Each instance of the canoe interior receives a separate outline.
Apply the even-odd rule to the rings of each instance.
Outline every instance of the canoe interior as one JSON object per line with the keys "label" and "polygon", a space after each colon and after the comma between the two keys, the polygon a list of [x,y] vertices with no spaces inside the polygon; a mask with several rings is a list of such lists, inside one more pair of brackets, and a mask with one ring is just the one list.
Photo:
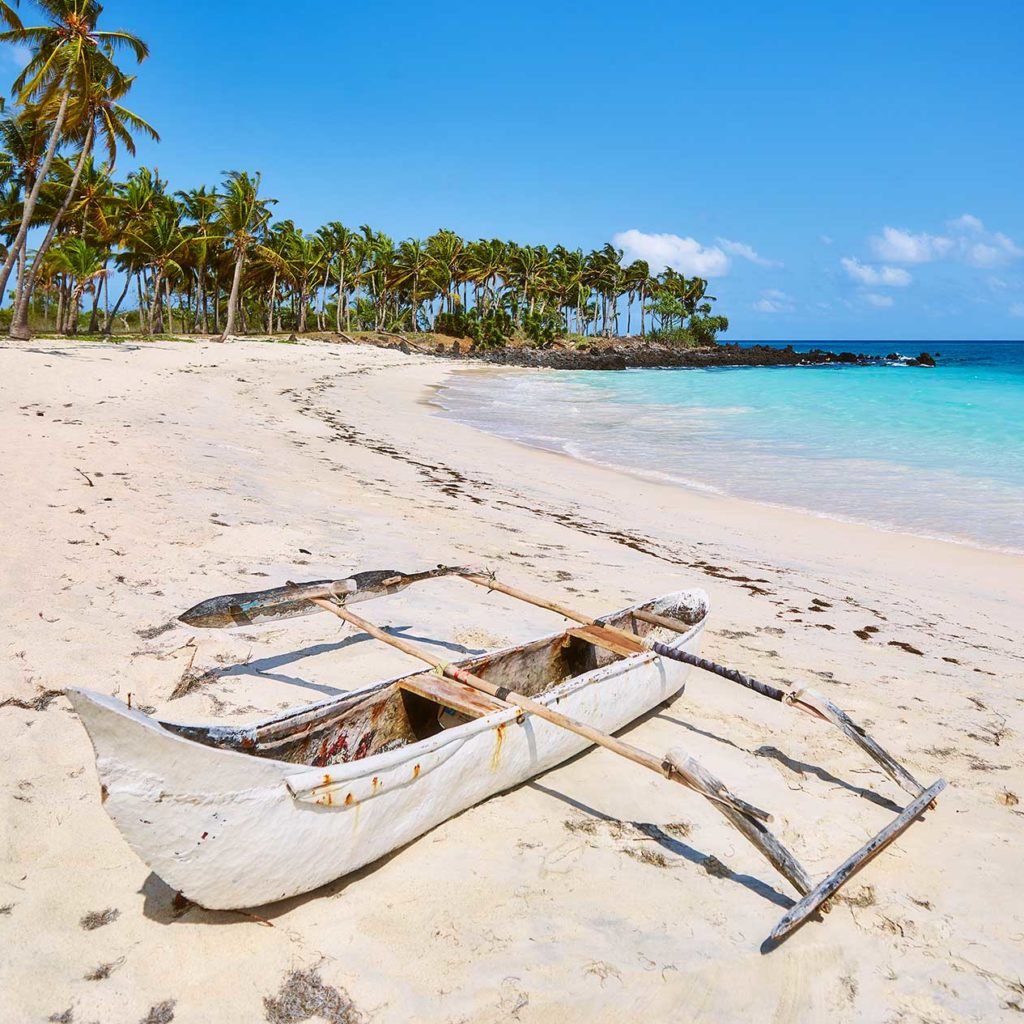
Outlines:
{"label": "canoe interior", "polygon": [[[403,689],[402,680],[424,674],[415,673],[315,705],[300,708],[254,726],[239,727],[186,725],[161,721],[162,727],[200,743],[291,763],[320,767],[357,760],[424,740],[448,726],[465,721],[427,698]],[[464,668],[490,682],[534,697],[572,678],[619,660],[619,656],[596,647],[566,632],[521,646],[457,662]],[[652,602],[645,607],[695,627],[707,613],[701,604]],[[602,620],[609,624],[667,641],[679,638],[679,634],[643,622],[627,611]]]}

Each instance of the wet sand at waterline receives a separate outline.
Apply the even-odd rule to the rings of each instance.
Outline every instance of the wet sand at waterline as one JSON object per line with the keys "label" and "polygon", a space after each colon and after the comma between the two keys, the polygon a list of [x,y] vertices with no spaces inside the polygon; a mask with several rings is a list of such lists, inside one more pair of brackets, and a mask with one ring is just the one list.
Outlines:
{"label": "wet sand at waterline", "polygon": [[[0,348],[0,590],[4,622],[0,678],[0,1019],[89,1022],[285,1020],[288,1005],[319,1005],[324,1019],[389,1021],[606,1020],[942,1021],[1010,1019],[1023,1004],[1024,906],[1018,898],[1024,776],[1024,676],[1019,655],[1024,558],[869,528],[683,489],[522,446],[441,418],[426,399],[458,364],[362,346],[246,343],[52,344]],[[777,685],[811,685],[845,708],[926,784],[941,775],[951,784],[933,811],[855,878],[831,913],[767,957],[758,948],[793,897],[785,882],[701,799],[598,750],[456,818],[380,863],[308,895],[246,913],[205,911],[180,900],[132,854],[102,809],[90,743],[59,690],[83,685],[178,721],[248,721],[410,668],[407,657],[318,616],[221,633],[171,624],[176,614],[212,594],[379,568],[413,569],[465,561],[499,571],[502,580],[599,614],[644,597],[688,586],[705,587],[713,602],[704,652]],[[775,829],[817,880],[880,829],[907,799],[836,731],[707,675],[692,674],[685,693],[625,734],[648,751],[684,747],[748,800],[775,813]],[[452,579],[359,607],[365,618],[399,628],[446,657],[521,641],[561,627],[561,619]]]}

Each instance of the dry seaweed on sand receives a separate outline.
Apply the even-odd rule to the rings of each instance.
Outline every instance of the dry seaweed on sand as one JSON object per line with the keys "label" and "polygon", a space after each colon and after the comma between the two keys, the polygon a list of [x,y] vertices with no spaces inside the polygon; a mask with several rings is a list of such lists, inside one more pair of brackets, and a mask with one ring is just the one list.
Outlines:
{"label": "dry seaweed on sand", "polygon": [[42,689],[35,698],[29,700],[13,697],[6,698],[0,702],[0,707],[13,706],[25,710],[46,711],[54,699],[64,695],[64,690],[48,689]]}
{"label": "dry seaweed on sand", "polygon": [[679,821],[665,824],[659,827],[665,832],[676,837],[684,838],[688,836],[692,830],[691,823]]}
{"label": "dry seaweed on sand", "polygon": [[863,908],[874,906],[877,902],[874,886],[870,885],[864,885],[855,893],[844,893],[837,896],[838,900],[854,907]]}
{"label": "dry seaweed on sand", "polygon": [[151,1007],[147,1015],[140,1020],[139,1024],[170,1024],[174,1019],[174,1008],[176,1004],[176,1000],[170,999],[162,1002]]}
{"label": "dry seaweed on sand", "polygon": [[299,1024],[313,1017],[321,1019],[331,1024],[361,1024],[364,1018],[344,991],[324,984],[316,969],[305,971],[297,970],[291,972],[284,981],[276,997],[263,997],[265,1018],[270,1024]]}
{"label": "dry seaweed on sand", "polygon": [[634,859],[650,865],[666,868],[670,866],[669,862],[665,856],[660,851],[654,850],[647,846],[641,847],[626,847],[623,851],[627,855]]}
{"label": "dry seaweed on sand", "polygon": [[598,824],[597,820],[593,818],[575,818],[562,821],[565,830],[575,833],[595,834],[597,832]]}
{"label": "dry seaweed on sand", "polygon": [[136,631],[136,635],[145,640],[151,640],[175,628],[179,624],[175,621],[171,620],[156,626],[141,629]]}
{"label": "dry seaweed on sand", "polygon": [[96,968],[84,975],[84,980],[95,981],[108,979],[113,972],[125,962],[125,958],[122,957],[114,961],[99,964]]}
{"label": "dry seaweed on sand", "polygon": [[169,700],[179,699],[198,689],[207,683],[215,680],[218,676],[218,672],[212,668],[198,673],[193,667],[198,650],[192,639],[183,646],[192,650],[187,666],[183,671],[178,682],[169,696]]}
{"label": "dry seaweed on sand", "polygon": [[192,671],[191,665],[183,671],[178,682],[167,699],[176,700],[189,694],[218,678],[218,672],[212,669],[201,672]]}
{"label": "dry seaweed on sand", "polygon": [[93,911],[86,914],[80,919],[80,926],[85,930],[94,930],[106,925],[116,920],[120,913],[119,909],[113,908],[108,908],[101,911]]}

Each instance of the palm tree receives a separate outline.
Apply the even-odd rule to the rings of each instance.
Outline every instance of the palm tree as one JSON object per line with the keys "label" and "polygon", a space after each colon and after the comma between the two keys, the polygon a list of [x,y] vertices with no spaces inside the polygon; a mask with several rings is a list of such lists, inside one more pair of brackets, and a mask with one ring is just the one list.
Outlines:
{"label": "palm tree", "polygon": [[46,152],[31,189],[26,195],[20,228],[0,273],[0,295],[4,294],[10,274],[29,229],[42,185],[48,175],[63,134],[69,106],[74,96],[86,96],[95,82],[112,82],[125,77],[113,61],[119,51],[129,49],[140,64],[148,55],[148,47],[140,38],[123,31],[98,31],[95,26],[103,7],[95,0],[35,0],[48,19],[48,24],[30,27],[15,23],[0,11],[0,19],[10,27],[0,34],[0,41],[30,46],[32,56],[11,87],[19,102],[38,104],[51,126]]}
{"label": "palm tree", "polygon": [[185,217],[192,222],[187,231],[190,252],[194,262],[197,287],[197,305],[194,325],[205,333],[209,330],[208,312],[208,270],[209,248],[219,196],[203,186],[189,191],[179,191],[174,194]]}
{"label": "palm tree", "polygon": [[251,176],[246,172],[231,171],[227,173],[217,211],[216,226],[223,234],[224,241],[229,242],[233,261],[233,272],[224,331],[219,340],[226,341],[234,334],[237,320],[241,280],[247,255],[265,229],[271,215],[269,207],[278,200],[259,197],[261,177],[259,172]]}
{"label": "palm tree", "polygon": [[322,227],[319,234],[328,253],[332,271],[336,278],[338,295],[335,317],[336,332],[341,333],[343,318],[349,330],[348,292],[346,286],[346,278],[351,273],[356,241],[358,235],[338,221],[332,221]]}
{"label": "palm tree", "polygon": [[168,183],[147,167],[142,167],[129,174],[125,182],[117,185],[111,203],[110,227],[112,247],[125,249],[115,260],[118,269],[124,273],[124,287],[112,310],[105,317],[103,332],[108,334],[134,280],[138,283],[140,326],[142,330],[142,279],[146,261],[137,259],[131,248],[130,243],[156,209],[167,208],[169,201],[166,191]]}
{"label": "palm tree", "polygon": [[188,240],[181,230],[180,213],[166,204],[155,210],[147,221],[133,229],[127,237],[123,256],[125,265],[136,267],[140,271],[147,268],[151,270],[153,294],[149,310],[147,328],[149,333],[163,333],[164,327],[163,314],[165,298],[169,304],[169,283],[172,275],[182,273],[178,259]]}
{"label": "palm tree", "polygon": [[115,165],[119,141],[134,156],[135,148],[131,130],[140,131],[155,139],[159,139],[157,132],[146,121],[117,103],[129,90],[135,79],[115,72],[103,80],[90,82],[86,93],[77,95],[67,122],[72,127],[67,136],[73,140],[80,135],[82,147],[62,204],[51,219],[47,232],[37,250],[31,266],[25,272],[26,282],[21,288],[10,331],[12,337],[24,340],[32,337],[27,314],[37,274],[37,270],[75,197],[86,162],[91,158],[92,147],[97,134],[105,141],[110,169]]}
{"label": "palm tree", "polygon": [[284,273],[294,286],[297,306],[297,332],[304,333],[307,329],[309,299],[317,282],[322,278],[323,268],[327,262],[327,252],[321,239],[317,235],[310,236],[304,235],[302,231],[290,225],[290,229],[284,236],[281,256]]}
{"label": "palm tree", "polygon": [[[17,14],[9,4],[0,0],[0,24],[7,26],[8,30],[20,31],[22,28],[22,24]],[[18,5],[19,0],[14,0],[15,6]]]}
{"label": "palm tree", "polygon": [[398,286],[408,283],[409,287],[411,330],[415,332],[418,328],[418,315],[420,306],[427,294],[421,286],[424,281],[429,281],[432,260],[423,241],[419,239],[408,239],[399,245],[394,283]]}
{"label": "palm tree", "polygon": [[482,306],[482,311],[486,313],[495,295],[496,284],[499,277],[508,271],[508,248],[505,243],[497,239],[475,241],[467,247],[465,257],[465,272],[468,278],[478,289],[477,304]]}
{"label": "palm tree", "polygon": [[[4,145],[3,177],[8,190],[5,196],[3,233],[8,241],[5,260],[12,256],[19,264],[19,293],[24,281],[23,271],[26,255],[24,241],[16,246],[24,219],[24,194],[33,190],[47,150],[49,127],[36,106],[28,106],[17,115],[0,121],[0,140]],[[38,210],[33,212],[30,228],[40,223]]]}
{"label": "palm tree", "polygon": [[454,231],[443,229],[426,239],[426,247],[431,260],[435,263],[443,278],[443,287],[442,298],[446,313],[454,312],[455,305],[459,300],[458,289],[464,245],[464,241]]}
{"label": "palm tree", "polygon": [[[53,269],[70,277],[74,282],[65,316],[66,334],[77,334],[80,307],[82,295],[87,291],[96,291],[96,281],[103,279],[107,273],[106,266],[107,254],[104,250],[91,246],[83,238],[70,238],[54,250],[50,262]],[[58,331],[62,327],[58,323]]]}
{"label": "palm tree", "polygon": [[648,287],[650,278],[650,271],[648,263],[642,260],[635,260],[625,270],[623,282],[628,294],[627,305],[627,335],[631,335],[631,318],[632,304],[635,296],[639,296],[640,316],[640,336],[644,338],[644,309],[645,293]]}

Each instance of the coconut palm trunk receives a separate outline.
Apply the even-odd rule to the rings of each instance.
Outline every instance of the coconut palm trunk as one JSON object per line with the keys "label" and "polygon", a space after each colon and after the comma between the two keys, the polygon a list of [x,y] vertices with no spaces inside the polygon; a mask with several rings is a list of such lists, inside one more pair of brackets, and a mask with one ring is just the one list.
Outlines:
{"label": "coconut palm trunk", "polygon": [[36,176],[31,190],[25,201],[21,221],[18,232],[0,273],[0,297],[5,294],[10,275],[19,253],[26,240],[27,235],[35,210],[42,186],[50,171],[61,137],[70,97],[70,90],[64,90],[43,162]]}
{"label": "coconut palm trunk", "polygon": [[244,264],[244,247],[239,243],[236,248],[235,262],[231,289],[229,295],[227,311],[227,317],[223,334],[216,340],[226,341],[233,335],[236,329],[236,324],[241,280]]}
{"label": "coconut palm trunk", "polygon": [[157,269],[153,282],[153,296],[148,319],[148,333],[152,335],[158,333],[163,333],[164,328],[163,317],[163,308],[162,275]]}
{"label": "coconut palm trunk", "polygon": [[98,327],[98,320],[99,304],[101,296],[101,292],[102,282],[101,285],[95,288],[87,333],[91,335],[97,333]]}
{"label": "coconut palm trunk", "polygon": [[113,322],[117,315],[130,287],[133,275],[126,272],[124,287],[112,310],[108,311],[105,317],[103,332],[105,334],[111,333]]}
{"label": "coconut palm trunk", "polygon": [[339,260],[338,295],[336,311],[336,333],[342,333],[342,325],[343,311],[347,312],[346,308],[345,277],[344,269],[345,263],[343,256]]}
{"label": "coconut palm trunk", "polygon": [[62,221],[75,197],[85,164],[91,152],[95,129],[90,125],[64,201],[52,220],[42,242],[36,252],[30,268],[26,271],[27,279],[19,297],[9,334],[15,340],[28,340],[32,337],[29,322],[29,312],[31,299],[42,262],[54,239]]}

